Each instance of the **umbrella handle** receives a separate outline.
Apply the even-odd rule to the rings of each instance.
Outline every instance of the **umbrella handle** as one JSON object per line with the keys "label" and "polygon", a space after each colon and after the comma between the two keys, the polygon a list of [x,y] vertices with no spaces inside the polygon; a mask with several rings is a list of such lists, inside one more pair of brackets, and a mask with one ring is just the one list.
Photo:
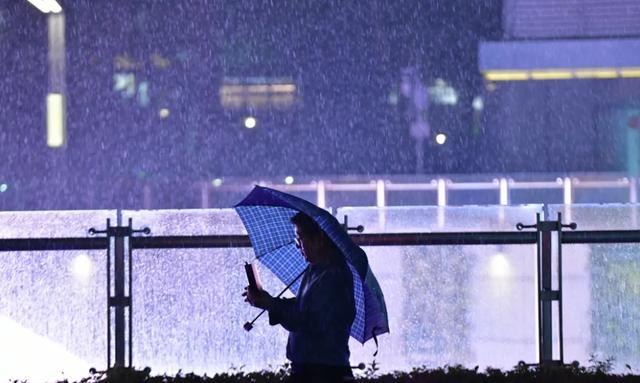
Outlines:
{"label": "umbrella handle", "polygon": [[[278,298],[281,297],[284,293],[286,291],[307,271],[308,267],[307,267],[290,283],[274,298]],[[263,315],[266,310],[267,309],[263,309],[253,320],[244,324],[243,327],[246,331],[250,331],[253,327],[253,325],[259,317]]]}

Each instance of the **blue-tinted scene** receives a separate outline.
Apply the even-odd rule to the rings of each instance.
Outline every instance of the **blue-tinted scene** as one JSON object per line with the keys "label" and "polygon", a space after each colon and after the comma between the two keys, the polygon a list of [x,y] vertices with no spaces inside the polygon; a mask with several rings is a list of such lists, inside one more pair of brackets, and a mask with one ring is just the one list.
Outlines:
{"label": "blue-tinted scene", "polygon": [[[350,339],[351,365],[376,363],[381,373],[456,365],[509,369],[520,363],[612,361],[613,372],[637,372],[640,367],[640,283],[638,181],[640,174],[640,3],[634,0],[410,0],[394,1],[280,0],[0,0],[0,378],[39,381],[78,379],[113,365],[120,356],[138,368],[150,367],[153,374],[188,372],[211,375],[223,372],[276,370],[286,363],[287,332],[261,317],[249,333],[241,327],[259,312],[240,297],[246,282],[243,263],[257,261],[244,224],[233,209],[257,184],[292,194],[326,209],[348,228],[363,225],[361,243],[385,298],[390,331],[363,345]],[[556,227],[545,240],[541,228],[524,228],[541,236],[517,243],[517,224],[534,225],[537,219],[576,222],[579,233],[564,242]],[[263,284],[273,294],[288,284],[261,265]],[[149,233],[98,232],[112,226],[128,227],[149,229]],[[546,244],[552,247],[548,276],[541,265]],[[115,254],[125,254],[123,264],[114,264]],[[420,233],[432,234],[433,242],[421,240]]]}

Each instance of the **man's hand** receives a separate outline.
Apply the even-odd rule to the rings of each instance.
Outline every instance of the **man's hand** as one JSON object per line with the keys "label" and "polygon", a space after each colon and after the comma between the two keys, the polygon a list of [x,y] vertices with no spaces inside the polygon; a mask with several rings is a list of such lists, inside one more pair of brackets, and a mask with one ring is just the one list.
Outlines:
{"label": "man's hand", "polygon": [[245,301],[255,307],[268,310],[271,308],[272,304],[274,298],[265,290],[260,290],[249,287],[245,287],[245,292],[241,295],[245,296]]}

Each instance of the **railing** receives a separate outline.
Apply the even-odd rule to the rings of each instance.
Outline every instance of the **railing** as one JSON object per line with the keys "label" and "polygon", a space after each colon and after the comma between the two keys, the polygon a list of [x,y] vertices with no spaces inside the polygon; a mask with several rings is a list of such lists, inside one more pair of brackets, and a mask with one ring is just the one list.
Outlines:
{"label": "railing", "polygon": [[[370,193],[372,202],[366,205],[379,207],[408,205],[404,203],[389,201],[389,197],[411,194],[415,196],[423,195],[421,204],[443,206],[451,205],[494,204],[503,205],[533,203],[560,203],[564,204],[581,203],[637,203],[638,178],[613,173],[598,173],[563,176],[543,175],[523,178],[515,176],[447,176],[431,178],[420,177],[406,178],[391,177],[344,179],[307,179],[290,183],[269,179],[260,180],[232,179],[224,181],[220,179],[200,183],[200,208],[218,207],[217,199],[231,205],[236,193],[244,193],[255,184],[271,187],[291,193],[303,193],[309,196],[314,195],[316,205],[323,207],[336,205],[330,196],[337,193],[354,194],[353,200],[339,201],[343,204],[353,204],[362,199],[357,193]],[[603,193],[617,191],[613,200],[588,193]],[[493,195],[478,199],[477,192],[488,192]],[[152,206],[152,194],[148,193],[147,205]],[[461,194],[457,201],[451,201],[452,194]],[[545,196],[545,192],[557,193],[556,197]],[[433,198],[423,198],[427,194],[433,194]],[[528,193],[532,195],[518,196],[523,193]]]}
{"label": "railing", "polygon": [[[539,217],[527,228],[528,221],[518,226],[518,230],[502,231],[414,232],[352,234],[354,241],[364,247],[448,246],[463,245],[537,245],[536,288],[538,315],[537,360],[526,360],[531,363],[564,363],[563,337],[562,244],[640,243],[640,230],[563,230],[562,217],[558,214],[557,220],[544,220]],[[247,248],[251,243],[245,235],[230,234],[218,235],[154,235],[154,227],[133,230],[135,222],[130,217],[128,226],[117,225],[113,227],[108,219],[105,228],[87,228],[87,232],[95,237],[43,238],[0,238],[0,252],[24,251],[103,250],[107,253],[107,335],[107,365],[131,365],[134,353],[132,340],[136,328],[132,324],[132,313],[135,306],[131,296],[134,285],[132,251],[146,249],[180,249]],[[558,303],[557,315],[552,315],[552,302]],[[559,327],[553,332],[554,319],[559,321]],[[116,329],[112,335],[112,318]],[[110,357],[115,353],[114,364]],[[555,256],[557,266],[552,265]],[[560,348],[554,352],[554,344]],[[552,278],[557,278],[557,283],[553,283]],[[118,216],[122,217],[123,213],[119,211]],[[145,302],[136,302],[137,306]]]}

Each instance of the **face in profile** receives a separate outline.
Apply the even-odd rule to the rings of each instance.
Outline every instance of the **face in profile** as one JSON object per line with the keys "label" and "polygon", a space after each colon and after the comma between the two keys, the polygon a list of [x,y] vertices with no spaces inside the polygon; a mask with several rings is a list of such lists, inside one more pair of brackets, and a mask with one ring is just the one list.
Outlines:
{"label": "face in profile", "polygon": [[320,239],[318,235],[312,236],[305,232],[297,225],[295,225],[295,237],[296,245],[300,250],[305,260],[311,264],[316,264],[319,262],[321,255],[321,243]]}

